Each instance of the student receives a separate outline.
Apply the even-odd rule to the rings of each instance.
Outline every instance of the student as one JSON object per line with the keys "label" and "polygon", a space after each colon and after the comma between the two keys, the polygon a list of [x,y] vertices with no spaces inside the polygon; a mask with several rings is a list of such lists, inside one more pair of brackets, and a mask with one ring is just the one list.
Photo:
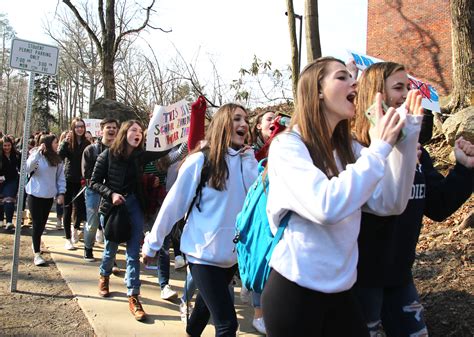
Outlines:
{"label": "student", "polygon": [[25,190],[28,195],[28,203],[33,223],[32,244],[34,255],[34,263],[37,267],[46,263],[41,254],[41,237],[47,222],[50,210],[53,203],[53,198],[56,198],[58,204],[62,204],[64,200],[64,194],[66,190],[66,183],[64,173],[64,167],[61,157],[57,154],[58,142],[57,137],[53,134],[41,136],[38,147],[32,149],[26,163],[26,171],[30,174],[34,172],[25,188]]}
{"label": "student", "polygon": [[0,222],[4,222],[4,216],[6,221],[5,228],[10,229],[14,228],[13,222],[13,218],[19,181],[20,156],[15,147],[14,140],[8,136],[3,136],[0,143],[2,150],[1,158],[2,164],[0,171],[0,201],[1,205],[0,210]]}
{"label": "student", "polygon": [[[356,269],[358,256],[357,243],[362,206],[380,214],[396,214],[402,212],[408,200],[416,157],[416,142],[422,117],[409,115],[403,117],[392,108],[383,115],[380,94],[378,98],[372,135],[374,141],[369,148],[363,148],[351,138],[349,121],[355,114],[356,81],[350,75],[343,62],[331,57],[324,57],[311,62],[302,72],[298,83],[296,108],[290,124],[292,132],[282,133],[271,142],[268,160],[268,174],[271,185],[268,194],[267,212],[271,228],[275,232],[281,219],[288,211],[292,212],[283,237],[274,250],[270,263],[272,270],[262,295],[263,315],[268,336],[368,336],[368,332],[358,308],[352,289],[356,279]],[[421,114],[421,97],[411,91],[408,98],[409,113]],[[404,124],[406,138],[395,146],[397,138]],[[389,157],[396,157],[394,163]]]}
{"label": "student", "polygon": [[[126,269],[127,291],[129,302],[129,309],[136,320],[141,321],[145,320],[146,316],[138,297],[140,293],[140,246],[143,236],[143,225],[144,221],[143,212],[145,205],[141,182],[144,164],[164,155],[168,152],[144,152],[143,147],[143,128],[140,122],[132,120],[122,123],[116,138],[109,149],[102,152],[98,157],[92,174],[90,188],[102,196],[99,212],[102,217],[108,213],[114,205],[125,204],[129,215],[131,227],[131,236],[126,243]],[[109,286],[109,281],[119,244],[106,238],[102,261],[100,265],[99,290],[99,295],[103,297],[110,297]]]}
{"label": "student", "polygon": [[[74,244],[78,242],[79,238],[78,230],[80,229],[80,224],[85,216],[85,203],[83,194],[77,195],[81,189],[81,179],[82,181],[81,165],[82,155],[85,148],[90,144],[85,137],[86,128],[84,120],[76,116],[71,123],[70,131],[67,134],[64,141],[60,145],[59,154],[65,161],[66,192],[65,196],[63,222],[66,238],[65,249],[70,250],[75,250]],[[71,233],[71,226],[72,208],[74,204],[75,210],[75,217],[74,226]]]}
{"label": "student", "polygon": [[[435,221],[442,221],[456,210],[471,196],[474,160],[474,145],[462,139],[458,139],[455,143],[456,165],[446,178],[437,172],[428,153],[421,147],[419,161],[414,169],[415,175],[408,204],[404,212],[397,216],[383,217],[363,212],[358,243],[360,253],[356,289],[366,323],[371,335],[386,333],[390,337],[403,336],[428,336],[428,332],[423,316],[423,308],[413,280],[412,269],[415,258],[416,248],[424,214]],[[372,137],[369,133],[370,123],[364,113],[374,101],[376,92],[382,92],[384,101],[389,107],[398,108],[405,101],[409,88],[409,83],[406,71],[403,65],[391,62],[381,62],[371,66],[364,71],[359,80],[359,94],[357,98],[357,112],[355,122],[356,130],[355,135],[359,142],[366,146],[370,146]],[[431,134],[429,127],[425,133]]]}
{"label": "student", "polygon": [[[257,177],[257,163],[254,157],[254,151],[244,144],[248,134],[247,112],[242,106],[235,104],[225,104],[215,113],[206,135],[207,144],[202,151],[198,147],[184,162],[179,171],[178,177],[166,197],[150,234],[146,236],[142,252],[144,264],[159,251],[166,236],[178,220],[184,217],[187,210],[192,206],[181,239],[181,249],[186,255],[191,273],[199,292],[196,299],[195,306],[187,325],[186,332],[191,336],[200,336],[211,315],[216,331],[216,336],[235,336],[238,325],[234,305],[228,287],[237,268],[237,260],[232,241],[235,234],[235,219],[241,209],[248,189]],[[203,171],[206,182],[201,191],[196,190],[201,182]]]}
{"label": "student", "polygon": [[106,149],[110,147],[116,137],[119,125],[118,120],[111,118],[105,118],[100,122],[100,126],[102,133],[102,137],[100,141],[86,147],[83,153],[81,167],[82,175],[86,181],[85,199],[87,220],[86,224],[84,227],[84,261],[91,262],[95,261],[93,254],[93,250],[96,234],[99,228],[99,215],[98,213],[100,201],[100,194],[90,189],[90,181],[92,174],[98,155]]}

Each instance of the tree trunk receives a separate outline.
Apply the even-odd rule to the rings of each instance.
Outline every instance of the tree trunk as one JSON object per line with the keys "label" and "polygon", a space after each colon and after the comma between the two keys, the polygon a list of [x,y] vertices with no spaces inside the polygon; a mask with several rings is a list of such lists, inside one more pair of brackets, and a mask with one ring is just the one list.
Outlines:
{"label": "tree trunk", "polygon": [[294,13],[293,0],[287,0],[287,11],[289,31],[290,35],[291,55],[292,83],[293,98],[296,105],[297,91],[297,86],[299,74],[298,51],[298,47],[296,35],[295,17]]}
{"label": "tree trunk", "polygon": [[307,51],[307,62],[309,63],[318,58],[321,57],[321,50],[319,30],[318,5],[318,0],[305,0],[305,31]]}
{"label": "tree trunk", "polygon": [[474,73],[473,50],[474,46],[473,29],[472,24],[474,8],[474,3],[470,0],[451,0],[450,5],[452,29],[451,34],[452,41],[453,67],[453,89],[451,93],[451,99],[445,109],[448,112],[456,112],[472,104],[471,97],[473,93]]}

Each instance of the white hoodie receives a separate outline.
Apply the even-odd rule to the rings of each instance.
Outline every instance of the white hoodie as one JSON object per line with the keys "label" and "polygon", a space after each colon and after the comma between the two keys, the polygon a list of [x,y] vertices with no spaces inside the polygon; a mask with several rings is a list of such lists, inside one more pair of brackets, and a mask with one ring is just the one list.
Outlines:
{"label": "white hoodie", "polygon": [[[181,251],[185,253],[190,263],[212,265],[225,268],[233,266],[237,261],[233,240],[235,233],[235,223],[237,214],[241,211],[248,189],[258,176],[257,162],[251,149],[241,155],[230,147],[225,158],[229,171],[229,177],[226,182],[226,190],[220,191],[205,185],[202,190],[202,197],[199,204],[201,212],[196,208],[196,203],[194,204],[183,231],[181,239]],[[197,187],[200,181],[202,169],[204,162],[204,155],[201,151],[189,156],[180,168],[177,178],[166,197],[160,210],[150,234],[145,237],[145,241],[142,250],[148,256],[154,256],[161,247],[165,236],[170,232],[177,221],[183,218],[195,196]]]}
{"label": "white hoodie", "polygon": [[[314,165],[306,147],[298,136],[290,133],[284,133],[274,139],[270,148],[268,160],[268,173],[271,184],[267,205],[267,213],[272,232],[276,232],[278,224],[288,210],[293,211],[282,239],[275,248],[270,263],[275,270],[289,280],[303,287],[326,293],[336,293],[350,289],[356,281],[358,254],[357,240],[360,228],[361,209],[381,215],[400,214],[404,209],[408,201],[416,163],[416,146],[422,117],[409,115],[407,119],[405,130],[407,137],[393,148],[384,141],[373,141],[369,148],[364,148],[354,141],[353,145],[357,160],[354,164],[349,164],[338,176],[330,179]],[[340,170],[340,162],[336,161]]]}

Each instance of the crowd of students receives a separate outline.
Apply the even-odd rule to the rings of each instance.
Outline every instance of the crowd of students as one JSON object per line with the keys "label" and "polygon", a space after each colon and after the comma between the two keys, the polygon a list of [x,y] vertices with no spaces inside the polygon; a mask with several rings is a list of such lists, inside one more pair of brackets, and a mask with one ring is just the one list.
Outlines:
{"label": "crowd of students", "polygon": [[[65,249],[74,249],[79,239],[80,224],[84,222],[84,260],[94,262],[93,248],[97,232],[107,224],[103,255],[99,269],[99,295],[110,297],[109,283],[119,243],[126,242],[126,284],[130,311],[136,320],[145,321],[146,313],[140,302],[140,257],[147,266],[159,255],[159,282],[164,300],[178,296],[169,285],[169,250],[172,237],[177,267],[188,265],[189,271],[180,308],[188,336],[200,336],[211,317],[218,336],[235,336],[238,327],[232,283],[238,268],[234,247],[235,221],[250,187],[257,177],[257,161],[267,157],[267,168],[272,187],[268,192],[267,214],[273,233],[286,213],[291,212],[289,223],[271,258],[272,271],[262,294],[251,294],[254,310],[253,327],[270,336],[429,336],[423,317],[423,309],[413,280],[412,269],[423,214],[439,222],[455,211],[471,196],[474,161],[474,145],[460,137],[455,144],[456,166],[445,178],[435,170],[428,152],[419,144],[423,114],[420,92],[410,89],[406,69],[401,65],[389,61],[367,67],[358,80],[339,59],[324,57],[309,63],[299,76],[295,109],[289,125],[273,111],[264,111],[256,116],[251,128],[247,108],[233,103],[225,104],[216,111],[208,128],[204,133],[205,100],[202,96],[192,105],[189,141],[171,151],[149,152],[144,150],[145,127],[135,119],[120,124],[111,117],[101,122],[102,138],[94,142],[87,139],[84,120],[76,117],[61,141],[53,134],[42,134],[29,152],[26,167],[29,178],[26,189],[33,225],[32,243],[35,265],[42,265],[41,238],[54,199],[64,210],[62,222],[66,238]],[[19,157],[12,139],[6,135],[2,140],[2,164],[0,174],[1,217],[6,216],[6,229],[11,228],[18,181]],[[128,226],[115,229],[113,212]],[[198,292],[193,309],[188,303],[197,287]]]}

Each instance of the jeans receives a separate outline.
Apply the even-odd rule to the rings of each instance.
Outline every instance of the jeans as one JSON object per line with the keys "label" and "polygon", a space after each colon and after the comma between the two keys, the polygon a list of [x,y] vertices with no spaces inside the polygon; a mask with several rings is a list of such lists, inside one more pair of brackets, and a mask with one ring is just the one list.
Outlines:
{"label": "jeans", "polygon": [[92,190],[88,187],[86,187],[85,192],[85,202],[86,206],[87,222],[84,228],[84,244],[85,248],[89,249],[93,248],[95,241],[95,237],[99,224],[99,217],[98,213],[100,201],[100,195],[96,192]]}
{"label": "jeans", "polygon": [[252,291],[252,306],[255,308],[260,308],[261,306],[261,293],[259,293]]}
{"label": "jeans", "polygon": [[[126,202],[125,202],[131,222],[131,237],[126,243],[126,264],[127,286],[127,294],[128,296],[140,294],[140,244],[143,237],[143,227],[144,223],[143,212],[135,195],[131,194],[126,197]],[[111,274],[119,244],[108,240],[105,238],[105,246],[102,261],[99,268],[101,276],[110,276]],[[100,218],[104,218],[102,214]],[[101,221],[103,224],[103,219]]]}
{"label": "jeans", "polygon": [[196,290],[196,286],[191,273],[187,272],[184,288],[183,292],[183,296],[181,297],[181,301],[184,302],[190,301],[193,297]]}
{"label": "jeans", "polygon": [[230,336],[235,337],[238,325],[234,304],[231,296],[229,292],[229,285],[237,269],[237,265],[227,268],[223,268],[207,265],[194,264],[190,263],[190,269],[199,292],[196,299],[195,306],[187,325],[186,332],[193,337],[201,335],[211,316],[214,324],[217,337]]}
{"label": "jeans", "polygon": [[387,336],[427,336],[428,334],[423,315],[423,307],[421,303],[415,286],[412,279],[408,284],[402,286],[381,288],[373,288],[357,287],[356,292],[363,311],[363,314],[370,332],[373,335],[382,330],[386,332]]}
{"label": "jeans", "polygon": [[15,207],[16,198],[18,187],[18,179],[15,179],[6,181],[0,184],[0,195],[3,199],[3,207],[0,207],[0,221],[3,221],[5,215],[6,223],[12,223]]}
{"label": "jeans", "polygon": [[169,252],[171,241],[171,234],[168,234],[165,238],[162,246],[159,252],[159,260],[158,258],[159,267],[157,271],[160,288],[162,289],[169,284],[170,268],[170,257]]}

